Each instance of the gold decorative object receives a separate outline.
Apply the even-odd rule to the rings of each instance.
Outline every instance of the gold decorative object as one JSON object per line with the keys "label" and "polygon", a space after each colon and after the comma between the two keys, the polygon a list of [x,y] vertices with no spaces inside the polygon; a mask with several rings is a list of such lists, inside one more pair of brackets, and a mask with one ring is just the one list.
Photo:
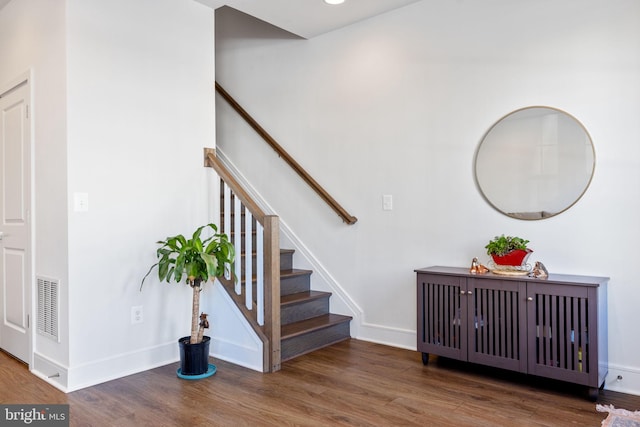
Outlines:
{"label": "gold decorative object", "polygon": [[474,257],[470,268],[470,273],[473,274],[483,274],[488,273],[489,269],[483,265],[479,263],[477,257]]}
{"label": "gold decorative object", "polygon": [[476,274],[478,270],[478,265],[479,265],[477,257],[474,257],[471,264],[470,270],[469,270],[471,274]]}

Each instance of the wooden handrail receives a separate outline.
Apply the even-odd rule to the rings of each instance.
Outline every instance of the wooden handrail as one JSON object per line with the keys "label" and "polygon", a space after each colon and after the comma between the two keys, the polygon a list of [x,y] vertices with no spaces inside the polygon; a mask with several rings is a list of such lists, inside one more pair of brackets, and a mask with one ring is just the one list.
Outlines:
{"label": "wooden handrail", "polygon": [[254,201],[236,180],[220,162],[219,162],[214,149],[210,148],[204,148],[204,163],[205,167],[210,167],[214,169],[221,178],[232,190],[242,203],[260,223],[264,223],[264,219],[266,215],[262,209]]}
{"label": "wooden handrail", "polygon": [[[280,370],[281,364],[281,339],[280,330],[281,326],[280,311],[280,259],[279,236],[279,220],[277,216],[266,214],[241,186],[218,159],[214,149],[204,147],[204,166],[213,168],[220,178],[229,188],[235,197],[250,213],[254,219],[264,227],[264,240],[263,244],[264,260],[264,330],[260,328],[257,322],[255,311],[251,312],[245,307],[245,303],[235,291],[233,281],[224,278],[220,278],[221,283],[238,308],[249,321],[251,326],[263,344],[263,372],[274,372]],[[252,286],[249,280],[245,286]],[[241,253],[236,253],[236,257],[241,257]],[[244,256],[250,257],[251,253]]]}
{"label": "wooden handrail", "polygon": [[307,173],[297,161],[290,156],[288,152],[269,135],[246,110],[239,105],[237,101],[216,81],[215,86],[216,90],[231,106],[276,152],[279,156],[285,160],[289,165],[346,223],[350,225],[357,222],[357,218],[348,213],[324,188]]}

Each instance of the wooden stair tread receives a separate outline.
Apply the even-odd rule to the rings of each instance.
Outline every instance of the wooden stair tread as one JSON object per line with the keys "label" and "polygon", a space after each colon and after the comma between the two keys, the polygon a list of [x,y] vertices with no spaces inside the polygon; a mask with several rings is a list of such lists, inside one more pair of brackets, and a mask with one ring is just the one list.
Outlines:
{"label": "wooden stair tread", "polygon": [[313,272],[312,270],[296,269],[291,269],[287,270],[281,270],[280,274],[281,280],[282,278],[312,274]]}
{"label": "wooden stair tread", "polygon": [[305,333],[329,327],[341,323],[350,321],[353,317],[330,313],[309,319],[281,326],[281,339],[283,340],[301,335]]}
{"label": "wooden stair tread", "polygon": [[[291,269],[289,270],[281,270],[280,275],[281,279],[291,277],[301,276],[308,275],[312,274],[314,272],[311,270],[295,269]],[[256,280],[256,274],[252,275],[252,281]],[[245,284],[245,280],[244,275],[241,280],[241,283]]]}
{"label": "wooden stair tread", "polygon": [[[295,252],[295,250],[291,249],[280,249],[280,254],[291,254]],[[245,251],[241,251],[243,252],[239,255],[243,258],[247,257],[246,256],[246,252]],[[256,256],[256,251],[254,248],[250,256]]]}
{"label": "wooden stair tread", "polygon": [[281,306],[291,305],[316,299],[324,298],[332,294],[328,292],[316,291],[306,291],[303,292],[281,296]]}

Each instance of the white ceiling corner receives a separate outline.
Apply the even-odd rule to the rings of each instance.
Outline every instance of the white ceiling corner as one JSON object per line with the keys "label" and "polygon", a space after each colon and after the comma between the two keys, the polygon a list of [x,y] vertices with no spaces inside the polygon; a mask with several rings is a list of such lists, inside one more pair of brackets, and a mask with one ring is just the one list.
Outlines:
{"label": "white ceiling corner", "polygon": [[328,5],[322,0],[195,0],[214,9],[226,5],[306,39],[329,32],[372,17],[416,2],[421,0],[347,0],[341,5]]}

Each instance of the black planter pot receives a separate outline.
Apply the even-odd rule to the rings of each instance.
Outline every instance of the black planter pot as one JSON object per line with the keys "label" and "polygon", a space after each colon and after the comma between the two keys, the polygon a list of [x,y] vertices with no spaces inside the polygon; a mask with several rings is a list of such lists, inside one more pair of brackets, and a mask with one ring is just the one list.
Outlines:
{"label": "black planter pot", "polygon": [[209,366],[209,353],[210,337],[204,335],[202,343],[193,344],[189,344],[190,338],[189,336],[179,339],[180,355],[180,363],[181,361],[180,372],[183,375],[201,375],[207,373]]}

